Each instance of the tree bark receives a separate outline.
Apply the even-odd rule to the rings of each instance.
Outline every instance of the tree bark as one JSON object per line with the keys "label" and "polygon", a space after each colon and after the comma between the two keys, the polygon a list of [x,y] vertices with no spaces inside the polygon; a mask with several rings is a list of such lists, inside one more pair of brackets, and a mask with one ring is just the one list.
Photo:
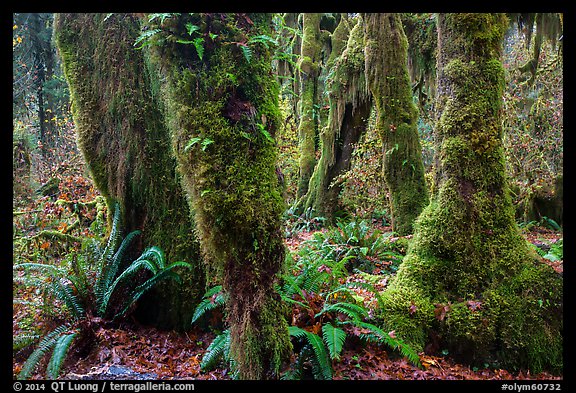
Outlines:
{"label": "tree bark", "polygon": [[125,234],[140,228],[143,234],[136,254],[146,247],[154,245],[163,249],[169,261],[183,260],[192,264],[194,269],[179,272],[184,280],[181,289],[174,281],[169,281],[154,289],[140,304],[138,313],[140,320],[165,328],[185,329],[190,326],[192,314],[204,291],[204,273],[200,262],[199,249],[185,197],[179,184],[175,160],[171,152],[169,135],[146,69],[142,52],[135,50],[134,44],[140,32],[139,20],[130,14],[114,14],[106,18],[106,14],[58,14],[55,18],[55,38],[62,60],[64,73],[70,87],[73,115],[77,130],[77,142],[89,168],[94,183],[106,200],[110,219],[117,201],[122,211],[122,224]]}
{"label": "tree bark", "polygon": [[366,54],[366,71],[368,83],[376,104],[377,112],[376,128],[383,142],[384,158],[383,168],[385,181],[390,193],[390,201],[393,230],[402,236],[412,233],[414,221],[428,202],[428,193],[424,176],[424,169],[422,161],[422,152],[417,127],[418,110],[413,103],[411,85],[407,67],[407,49],[408,43],[398,14],[365,14]]}
{"label": "tree bark", "polygon": [[318,78],[320,74],[320,59],[322,46],[320,34],[320,24],[321,14],[313,13],[303,13],[303,30],[300,65],[301,93],[300,106],[300,121],[298,129],[299,139],[299,178],[297,192],[297,199],[303,198],[307,194],[309,181],[316,164],[316,140],[318,124]]}
{"label": "tree bark", "polygon": [[[281,216],[285,208],[281,187],[275,170],[277,151],[273,137],[279,125],[278,86],[271,69],[271,49],[255,39],[271,33],[271,14],[184,14],[169,21],[171,35],[204,39],[202,52],[190,44],[166,41],[153,48],[151,59],[166,80],[164,96],[173,143],[186,192],[195,215],[202,252],[212,280],[221,284],[227,294],[226,313],[231,335],[230,353],[241,379],[265,379],[278,377],[281,364],[288,359],[291,349],[284,305],[273,288],[283,264],[285,252],[281,229]],[[199,27],[192,37],[187,33],[186,25]],[[163,29],[158,35],[161,41],[169,35]],[[248,59],[245,55],[247,49],[252,54]]]}
{"label": "tree bark", "polygon": [[362,22],[360,18],[350,33],[347,19],[342,19],[338,27],[333,34],[333,49],[330,59],[333,64],[333,80],[327,88],[330,92],[329,98],[330,106],[327,125],[321,133],[322,154],[311,178],[305,202],[305,207],[314,209],[315,214],[326,218],[333,223],[337,212],[342,209],[339,203],[339,196],[343,186],[334,180],[350,168],[353,150],[355,145],[365,131],[372,104],[370,95],[367,89],[364,74],[364,35]]}
{"label": "tree bark", "polygon": [[447,348],[453,357],[477,364],[494,360],[506,368],[529,368],[531,372],[562,370],[562,279],[554,270],[539,260],[517,228],[507,183],[502,142],[501,109],[504,84],[504,71],[501,63],[502,41],[507,24],[505,16],[498,14],[438,14],[438,57],[437,122],[435,132],[437,168],[435,189],[430,202],[418,219],[410,248],[399,269],[384,295],[385,320],[397,333],[418,348]]}

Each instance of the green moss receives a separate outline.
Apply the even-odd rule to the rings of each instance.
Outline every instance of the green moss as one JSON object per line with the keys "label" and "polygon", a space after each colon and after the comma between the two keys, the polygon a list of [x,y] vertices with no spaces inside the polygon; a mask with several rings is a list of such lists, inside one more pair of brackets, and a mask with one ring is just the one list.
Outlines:
{"label": "green moss", "polygon": [[[424,336],[427,342],[433,334],[439,343],[449,349],[452,356],[478,364],[490,362],[514,369],[527,368],[536,373],[546,369],[558,373],[562,366],[562,278],[549,267],[537,260],[516,226],[513,207],[506,182],[499,114],[501,87],[501,65],[497,63],[499,54],[495,40],[502,26],[490,26],[503,20],[498,16],[451,15],[439,17],[440,38],[446,52],[440,72],[438,104],[442,114],[436,128],[439,160],[439,174],[433,197],[416,222],[414,235],[407,254],[389,286],[395,302],[404,306],[398,308],[389,303],[382,316],[392,327],[401,326],[411,317],[404,307],[417,295],[435,309],[432,323],[418,325],[422,328],[417,337]],[[480,24],[472,29],[468,24],[473,22]],[[471,35],[475,41],[469,47]],[[485,33],[475,29],[489,29]]]}
{"label": "green moss", "polygon": [[[248,24],[241,14],[223,14],[217,29],[203,32],[218,33],[219,42],[206,46],[201,63],[185,44],[166,45],[151,52],[151,59],[167,81],[164,91],[168,121],[182,182],[196,221],[196,230],[211,281],[221,283],[230,296],[226,308],[231,331],[231,353],[242,379],[277,377],[280,358],[285,359],[290,349],[286,320],[272,300],[274,283],[284,261],[284,248],[281,229],[281,216],[285,208],[280,184],[275,171],[277,151],[273,137],[279,125],[278,88],[271,70],[271,48],[257,43],[249,46],[252,56],[248,60],[235,42],[270,33],[270,15],[250,15],[253,24]],[[179,28],[190,22],[190,16],[183,15],[177,18]],[[195,22],[205,29],[214,29],[213,25]],[[202,14],[201,18],[208,20],[211,16]]]}
{"label": "green moss", "polygon": [[277,323],[286,317],[287,307],[279,299],[269,300],[259,309],[257,315],[246,316],[243,320],[244,325],[234,326],[238,330],[235,335],[232,330],[232,337],[242,338],[237,344],[231,346],[232,354],[240,368],[239,373],[246,379],[269,379],[279,375],[280,369],[284,362],[291,353],[292,347],[289,337],[286,323]]}
{"label": "green moss", "polygon": [[158,82],[148,69],[142,52],[134,49],[134,43],[140,32],[140,22],[132,15],[113,14],[108,18],[103,14],[60,14],[55,17],[55,39],[62,58],[64,72],[70,87],[78,145],[86,161],[95,185],[106,199],[109,212],[118,201],[122,210],[122,222],[126,233],[139,228],[143,234],[139,248],[155,245],[163,249],[169,261],[185,260],[194,266],[194,270],[181,272],[184,279],[183,291],[177,285],[169,283],[142,301],[145,322],[168,328],[186,329],[189,325],[193,311],[204,290],[204,276],[199,256],[199,246],[193,234],[193,223],[175,170],[176,162],[170,147],[170,139],[154,87]]}
{"label": "green moss", "polygon": [[414,221],[428,202],[428,190],[426,184],[421,154],[421,148],[417,128],[418,111],[413,102],[411,86],[407,65],[407,51],[408,43],[398,14],[366,14],[365,19],[367,80],[375,102],[377,111],[376,127],[383,143],[384,153],[384,173],[386,185],[389,190],[393,230],[401,235],[412,234]]}
{"label": "green moss", "polygon": [[301,93],[299,105],[301,115],[298,127],[299,143],[299,176],[297,194],[297,198],[302,198],[308,192],[308,184],[313,172],[316,161],[315,153],[316,149],[316,138],[318,127],[318,118],[315,107],[319,100],[318,95],[318,79],[320,71],[321,52],[322,46],[320,31],[320,21],[322,14],[316,13],[303,13],[303,27],[301,53],[299,64],[301,72],[300,75]]}
{"label": "green moss", "polygon": [[[362,20],[358,17],[350,33],[345,46],[337,45],[331,53],[333,67],[330,71],[332,77],[327,85],[330,106],[327,124],[321,133],[321,156],[309,181],[307,195],[300,202],[307,208],[313,208],[315,214],[325,217],[332,223],[335,218],[335,212],[341,209],[339,202],[339,197],[341,190],[341,185],[333,180],[350,168],[353,145],[357,143],[364,131],[371,107],[371,102],[364,75],[364,37]],[[349,26],[345,18],[336,30],[337,37],[333,38],[337,41],[343,39],[348,28],[340,28],[340,25]],[[338,49],[342,53],[335,53]]]}

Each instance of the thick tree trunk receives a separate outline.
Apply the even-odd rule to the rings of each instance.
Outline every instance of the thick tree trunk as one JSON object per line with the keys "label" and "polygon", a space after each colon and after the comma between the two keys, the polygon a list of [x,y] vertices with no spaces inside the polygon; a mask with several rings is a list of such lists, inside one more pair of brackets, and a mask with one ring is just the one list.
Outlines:
{"label": "thick tree trunk", "polygon": [[151,82],[146,71],[142,52],[135,50],[134,43],[140,32],[139,21],[129,14],[114,14],[107,18],[105,14],[60,14],[55,17],[55,38],[62,60],[64,73],[70,88],[74,120],[76,124],[78,145],[85,158],[95,184],[106,199],[110,215],[117,201],[122,209],[122,223],[125,234],[139,228],[143,234],[139,249],[154,245],[163,249],[169,261],[185,260],[195,266],[194,271],[182,271],[183,281],[182,289],[174,281],[166,281],[145,300],[139,316],[145,321],[162,327],[182,329],[189,327],[193,311],[204,291],[204,275],[199,256],[199,246],[193,232],[193,226],[186,201],[177,179],[175,160],[171,152],[169,135],[156,99],[152,92]]}
{"label": "thick tree trunk", "polygon": [[354,146],[359,140],[365,130],[371,107],[371,98],[366,86],[364,71],[364,35],[362,22],[360,18],[350,33],[347,20],[342,20],[333,35],[333,50],[330,57],[334,65],[332,82],[328,88],[330,92],[330,108],[327,125],[321,133],[322,154],[311,178],[305,204],[305,208],[313,208],[316,214],[324,217],[333,222],[337,211],[341,209],[339,202],[339,197],[342,187],[340,183],[333,183],[339,176],[350,168]]}
{"label": "thick tree trunk", "polygon": [[299,135],[299,178],[297,192],[297,199],[304,197],[308,190],[309,181],[316,164],[316,140],[318,124],[318,79],[320,72],[320,59],[322,46],[320,34],[320,24],[321,14],[313,13],[303,13],[303,30],[300,65],[301,93],[301,97],[299,106],[300,118],[298,131]]}
{"label": "thick tree trunk", "polygon": [[451,355],[478,363],[497,360],[503,366],[512,368],[527,367],[533,373],[546,368],[559,372],[562,366],[562,278],[548,266],[537,260],[518,230],[505,176],[504,154],[502,145],[501,110],[504,74],[500,59],[503,35],[506,27],[506,17],[496,14],[439,14],[438,19],[439,36],[437,92],[438,118],[435,133],[437,148],[437,172],[435,190],[430,203],[417,220],[414,236],[406,257],[384,295],[385,312],[382,316],[399,335],[421,349],[426,343],[450,350]]}
{"label": "thick tree trunk", "polygon": [[366,70],[368,82],[377,108],[377,117],[376,128],[383,141],[384,157],[383,172],[390,195],[391,214],[393,230],[400,235],[412,234],[414,221],[428,202],[428,196],[422,160],[422,152],[417,127],[418,110],[413,103],[411,85],[407,67],[407,40],[398,14],[380,14],[365,14],[366,54]]}
{"label": "thick tree trunk", "polygon": [[[228,296],[226,311],[231,333],[230,353],[241,379],[278,378],[281,363],[289,356],[291,349],[284,306],[273,287],[283,263],[285,252],[281,229],[281,216],[285,208],[280,184],[275,171],[277,151],[273,137],[279,125],[278,87],[271,70],[271,50],[255,38],[271,34],[271,14],[184,14],[167,22],[173,35],[204,38],[202,52],[190,44],[167,41],[153,48],[151,59],[166,80],[167,114],[184,186],[195,214],[202,252],[213,280],[221,283]],[[198,26],[197,36],[189,36],[186,26]],[[252,55],[247,59],[241,45],[246,45]],[[168,36],[163,29],[158,35],[160,40]]]}

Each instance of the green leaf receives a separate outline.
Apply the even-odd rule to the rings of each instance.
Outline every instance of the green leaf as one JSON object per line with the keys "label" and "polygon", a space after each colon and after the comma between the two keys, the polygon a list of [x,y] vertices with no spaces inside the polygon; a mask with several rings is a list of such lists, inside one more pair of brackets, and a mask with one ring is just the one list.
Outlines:
{"label": "green leaf", "polygon": [[248,42],[248,44],[255,43],[261,43],[267,48],[269,48],[269,44],[271,44],[277,46],[278,42],[274,39],[266,35],[259,35],[251,38]]}
{"label": "green leaf", "polygon": [[263,124],[257,123],[258,127],[261,133],[266,139],[272,143],[276,142],[275,141],[273,137],[270,134],[265,128]]}
{"label": "green leaf", "polygon": [[59,375],[62,365],[65,359],[69,349],[73,341],[78,335],[78,333],[71,333],[59,337],[55,345],[52,356],[47,367],[47,377],[50,379],[57,379]]}
{"label": "green leaf", "polygon": [[165,19],[170,18],[174,16],[178,16],[181,14],[179,13],[154,13],[150,15],[148,19],[148,22],[151,22],[159,18],[160,20],[160,24],[162,24],[163,23]]}
{"label": "green leaf", "polygon": [[331,313],[337,312],[345,315],[354,320],[362,320],[367,314],[366,309],[361,306],[350,303],[342,302],[332,304],[327,304],[325,303],[323,308],[320,312],[315,315],[315,319],[323,314],[333,312]]}
{"label": "green leaf", "polygon": [[240,47],[245,58],[248,63],[251,61],[252,53],[251,49],[248,46],[244,45],[240,45]]}
{"label": "green leaf", "polygon": [[290,335],[297,338],[305,338],[312,348],[314,353],[314,362],[313,367],[315,376],[321,378],[319,379],[331,380],[333,371],[331,366],[330,359],[325,346],[321,338],[317,335],[295,326],[289,326],[288,329]]}
{"label": "green leaf", "polygon": [[[161,29],[153,29],[151,30],[147,30],[141,33],[139,37],[135,40],[134,46],[136,46],[136,49],[142,49],[143,47],[151,44],[150,40],[153,36],[161,31]],[[140,44],[139,46],[137,45]]]}
{"label": "green leaf", "polygon": [[202,300],[196,308],[192,317],[191,323],[194,323],[202,316],[207,312],[214,309],[218,307],[224,307],[225,303],[225,297],[221,285],[217,285],[209,290],[205,293]]}
{"label": "green leaf", "polygon": [[346,337],[346,333],[341,329],[336,327],[328,323],[322,326],[322,332],[324,340],[328,348],[331,359],[335,360],[339,360],[340,356]]}
{"label": "green leaf", "polygon": [[186,25],[187,32],[190,36],[197,31],[200,30],[200,27],[192,24],[193,23],[188,22]]}
{"label": "green leaf", "polygon": [[202,151],[206,151],[207,147],[211,144],[215,142],[214,141],[208,138],[205,138],[201,143],[202,147]]}
{"label": "green leaf", "polygon": [[46,353],[50,351],[55,345],[60,336],[66,332],[70,328],[66,325],[61,325],[51,332],[46,335],[40,342],[36,348],[28,358],[24,364],[18,376],[18,379],[28,379],[31,375],[34,370]]}
{"label": "green leaf", "polygon": [[204,49],[204,38],[200,37],[193,40],[193,43],[197,52],[199,59],[201,60],[203,59]]}
{"label": "green leaf", "polygon": [[221,361],[224,360],[226,354],[229,350],[230,340],[230,331],[231,330],[227,329],[215,338],[209,346],[206,351],[201,361],[200,367],[204,371],[209,371]]}
{"label": "green leaf", "polygon": [[202,138],[198,137],[195,137],[191,139],[185,147],[184,150],[184,152],[188,152],[194,145],[200,141],[201,141]]}

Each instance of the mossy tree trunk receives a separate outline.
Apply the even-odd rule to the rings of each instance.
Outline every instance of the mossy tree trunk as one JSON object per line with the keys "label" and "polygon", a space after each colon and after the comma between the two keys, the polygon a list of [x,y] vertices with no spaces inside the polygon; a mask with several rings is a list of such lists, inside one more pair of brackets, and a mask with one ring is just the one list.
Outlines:
{"label": "mossy tree trunk", "polygon": [[333,65],[333,79],[327,88],[329,92],[330,109],[328,117],[328,123],[321,133],[322,154],[311,178],[305,204],[306,208],[312,207],[316,214],[327,218],[330,222],[334,221],[336,212],[341,209],[339,202],[339,197],[342,187],[337,181],[337,177],[349,169],[354,147],[365,130],[371,107],[371,97],[366,85],[364,73],[364,34],[362,21],[360,17],[351,32],[348,20],[343,18],[332,35],[332,51],[327,66]]}
{"label": "mossy tree trunk", "polygon": [[299,118],[299,112],[298,103],[300,95],[300,82],[298,76],[299,73],[296,67],[296,58],[300,55],[301,47],[301,35],[294,32],[299,31],[299,13],[283,13],[282,18],[285,27],[280,32],[278,39],[281,50],[285,53],[286,57],[277,60],[277,74],[281,86],[288,91],[286,95],[290,104],[291,110],[290,117]]}
{"label": "mossy tree trunk", "polygon": [[[563,30],[563,14],[553,13],[524,13],[522,14],[510,14],[512,18],[516,17],[516,22],[525,32],[525,37],[527,48],[529,48],[533,40],[532,56],[526,63],[517,69],[522,73],[529,73],[530,75],[526,82],[530,87],[535,82],[540,60],[541,49],[545,39],[549,40],[555,48]],[[532,41],[532,33],[535,27],[535,34]],[[562,50],[562,41],[560,41],[559,50]]]}
{"label": "mossy tree trunk", "polygon": [[192,264],[195,269],[179,271],[183,278],[182,288],[173,281],[162,282],[143,302],[139,314],[144,321],[161,327],[183,329],[190,326],[192,314],[204,291],[204,275],[199,256],[199,249],[185,196],[180,186],[176,172],[176,162],[170,148],[170,140],[157,99],[152,93],[151,81],[145,67],[143,53],[133,48],[140,31],[139,20],[130,14],[114,14],[106,18],[106,14],[56,14],[54,28],[55,39],[62,59],[64,72],[70,88],[74,121],[77,129],[77,141],[90,171],[93,181],[106,200],[110,218],[116,203],[120,206],[124,234],[137,229],[142,230],[141,241],[135,253],[141,252],[144,247],[155,245],[163,249],[169,261],[183,260]]}
{"label": "mossy tree trunk", "polygon": [[417,127],[418,110],[413,103],[411,85],[407,67],[407,49],[408,43],[398,14],[377,13],[365,15],[366,52],[366,74],[369,86],[375,101],[377,112],[376,128],[383,142],[384,158],[383,169],[386,182],[390,195],[390,201],[393,230],[400,235],[406,235],[412,233],[414,221],[428,202],[428,194],[425,181],[421,147]]}
{"label": "mossy tree trunk", "polygon": [[[285,252],[281,229],[281,216],[285,208],[281,186],[275,170],[277,150],[273,137],[279,125],[278,86],[271,68],[272,49],[257,39],[271,33],[271,14],[184,14],[166,21],[165,25],[149,27],[161,29],[151,58],[166,80],[165,98],[174,147],[191,207],[195,214],[202,251],[212,279],[222,284],[227,295],[226,312],[231,334],[230,353],[241,379],[257,379],[278,378],[280,366],[291,352],[285,306],[273,288],[283,264]],[[191,44],[170,41],[169,36],[202,40],[202,50]],[[247,57],[245,44],[252,55]],[[187,32],[195,29],[192,36]]]}
{"label": "mossy tree trunk", "polygon": [[499,14],[438,14],[439,32],[437,94],[438,119],[435,131],[437,162],[436,186],[430,202],[416,222],[414,237],[404,260],[384,295],[384,318],[390,327],[420,350],[428,343],[428,348],[448,349],[452,355],[479,364],[490,362],[514,369],[522,367],[536,373],[546,369],[560,372],[562,365],[562,278],[533,253],[517,228],[505,174],[505,166],[502,142],[501,108],[505,74],[500,60],[506,18]]}
{"label": "mossy tree trunk", "polygon": [[308,190],[309,181],[316,164],[316,142],[318,127],[318,78],[320,74],[320,59],[322,46],[320,28],[321,13],[303,13],[303,29],[300,65],[300,76],[301,82],[299,110],[300,114],[300,120],[298,129],[299,139],[299,178],[297,190],[297,199],[303,198]]}

